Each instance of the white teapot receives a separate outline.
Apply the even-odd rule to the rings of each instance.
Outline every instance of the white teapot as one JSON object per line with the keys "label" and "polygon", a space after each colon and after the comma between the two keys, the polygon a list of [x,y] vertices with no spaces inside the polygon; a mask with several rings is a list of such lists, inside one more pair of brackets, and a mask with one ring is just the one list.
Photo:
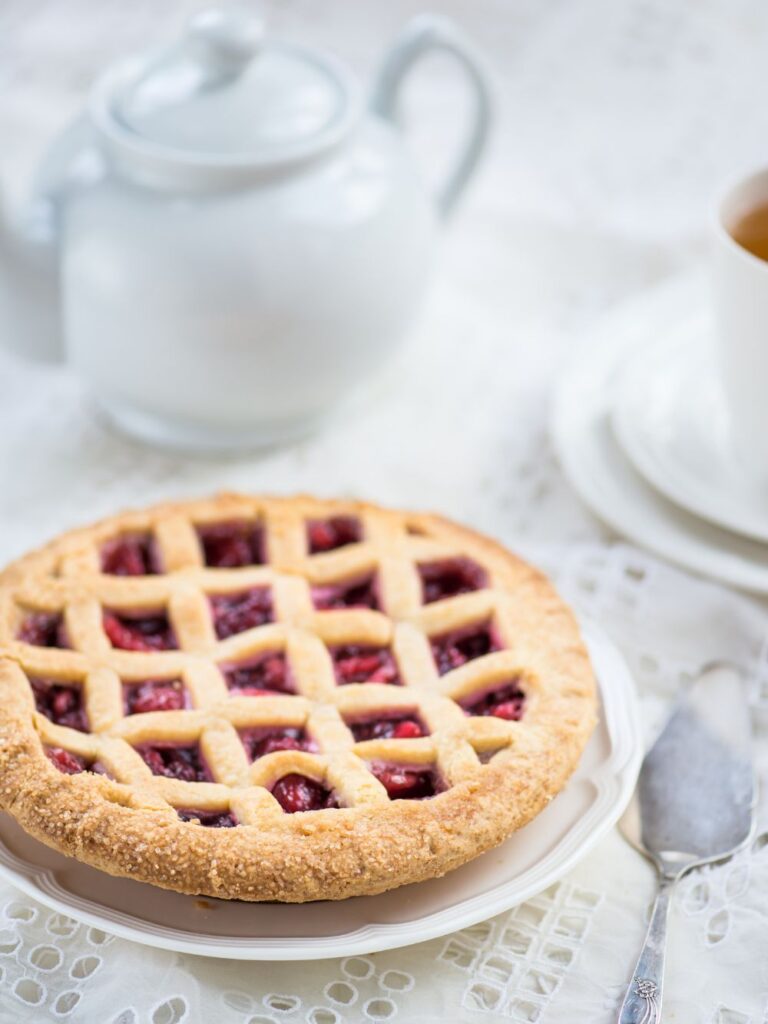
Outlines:
{"label": "white teapot", "polygon": [[[177,46],[121,61],[94,84],[85,113],[53,144],[37,176],[32,201],[15,224],[6,223],[0,236],[0,311],[3,339],[32,357],[68,359],[109,418],[133,436],[172,446],[214,450],[272,442],[307,432],[360,379],[388,356],[415,314],[429,277],[439,224],[449,213],[476,165],[488,132],[489,94],[476,59],[451,22],[424,14],[410,23],[385,58],[367,105],[352,73],[327,55],[264,36],[260,21],[240,7],[215,7],[195,15]],[[436,48],[457,57],[474,92],[474,116],[456,163],[436,198],[427,193],[395,121],[401,81],[419,56]]]}

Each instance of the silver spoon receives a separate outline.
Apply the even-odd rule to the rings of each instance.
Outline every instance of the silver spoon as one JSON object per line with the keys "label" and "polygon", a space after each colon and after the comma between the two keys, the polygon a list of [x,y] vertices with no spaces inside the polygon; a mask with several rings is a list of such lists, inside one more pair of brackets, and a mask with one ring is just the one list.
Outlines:
{"label": "silver spoon", "polygon": [[749,712],[743,675],[731,666],[721,665],[707,667],[681,700],[643,762],[635,794],[619,825],[625,837],[654,863],[659,875],[659,887],[645,941],[618,1018],[618,1024],[660,1024],[667,918],[673,888],[682,875],[693,868],[729,857],[748,841],[752,833],[756,793],[751,759]]}

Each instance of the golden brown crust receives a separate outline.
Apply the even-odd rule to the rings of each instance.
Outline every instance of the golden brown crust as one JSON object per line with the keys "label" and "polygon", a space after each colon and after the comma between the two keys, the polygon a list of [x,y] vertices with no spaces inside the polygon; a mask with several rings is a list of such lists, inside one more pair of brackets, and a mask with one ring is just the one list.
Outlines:
{"label": "golden brown crust", "polygon": [[[207,500],[174,503],[120,515],[69,533],[14,563],[0,575],[0,804],[32,835],[58,850],[106,871],[187,893],[250,900],[306,901],[369,894],[444,874],[504,840],[542,810],[569,778],[594,727],[596,702],[594,677],[574,619],[545,577],[488,538],[436,516],[392,511],[362,502],[221,495]],[[215,664],[276,646],[284,646],[299,665],[299,697],[229,698]],[[254,517],[266,522],[270,565],[232,570],[203,568],[193,524]],[[101,628],[100,604],[127,610],[166,606],[183,650],[148,654],[113,650]],[[240,589],[267,582],[275,595],[278,622],[217,642],[207,617],[205,593]],[[327,652],[318,637],[327,643],[392,643],[406,686],[334,686]],[[152,776],[131,745],[147,738],[183,738],[197,736],[213,764],[214,783],[192,783]],[[428,738],[355,744],[338,713],[351,707],[402,706],[418,707],[433,731]],[[248,764],[228,747],[236,728],[255,721],[292,722],[309,721],[322,746],[318,755],[286,750]],[[181,673],[195,696],[195,710],[123,717],[114,700],[120,678],[153,678]],[[505,648],[438,677],[429,653],[427,637],[492,617]],[[162,549],[168,575],[122,578],[100,574],[97,550],[111,536],[152,530]],[[483,590],[422,606],[415,562],[465,555],[487,570],[490,586]],[[61,728],[36,711],[27,675],[84,681],[93,735]],[[362,759],[437,765],[449,788],[431,799],[391,801]],[[313,610],[307,580],[317,585],[353,576],[376,568],[385,612]],[[285,815],[266,787],[294,769],[324,780],[352,806]],[[453,700],[513,676],[521,677],[528,697],[521,722],[465,716]],[[340,514],[357,515],[365,525],[364,542],[310,557],[304,548],[305,520]],[[63,610],[74,650],[36,648],[15,639],[23,609]],[[43,751],[43,742],[106,763],[113,776],[60,774]],[[179,820],[175,806],[235,811],[241,826],[221,830]]]}

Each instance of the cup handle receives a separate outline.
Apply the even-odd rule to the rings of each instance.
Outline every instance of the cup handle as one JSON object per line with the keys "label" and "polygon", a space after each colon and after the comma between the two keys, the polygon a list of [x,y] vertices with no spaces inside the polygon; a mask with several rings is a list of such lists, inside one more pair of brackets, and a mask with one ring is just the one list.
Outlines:
{"label": "cup handle", "polygon": [[488,82],[480,60],[469,43],[464,40],[457,26],[448,19],[426,13],[411,20],[385,56],[374,85],[371,104],[372,110],[383,118],[397,124],[398,118],[401,85],[406,75],[421,57],[429,51],[442,51],[454,57],[465,73],[474,98],[474,107],[472,119],[455,161],[437,195],[436,203],[441,219],[448,217],[475,170],[486,145],[492,116],[492,106]]}

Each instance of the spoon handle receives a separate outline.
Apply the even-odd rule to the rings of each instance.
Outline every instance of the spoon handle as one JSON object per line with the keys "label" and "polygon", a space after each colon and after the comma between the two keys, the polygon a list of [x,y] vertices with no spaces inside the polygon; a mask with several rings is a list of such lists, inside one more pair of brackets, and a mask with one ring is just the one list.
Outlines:
{"label": "spoon handle", "polygon": [[661,1012],[667,921],[672,892],[677,879],[662,876],[642,951],[639,957],[616,1024],[661,1024]]}

